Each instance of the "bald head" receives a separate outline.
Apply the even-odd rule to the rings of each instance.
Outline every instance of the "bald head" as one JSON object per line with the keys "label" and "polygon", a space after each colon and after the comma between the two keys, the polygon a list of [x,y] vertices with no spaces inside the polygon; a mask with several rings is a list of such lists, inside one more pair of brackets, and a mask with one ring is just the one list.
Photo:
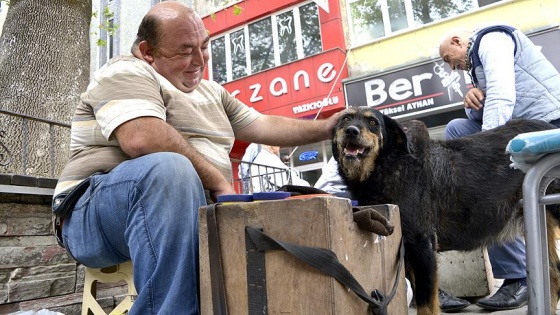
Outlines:
{"label": "bald head", "polygon": [[139,27],[136,39],[132,48],[134,53],[135,48],[140,42],[145,40],[152,47],[156,49],[163,35],[163,30],[164,26],[170,23],[191,18],[194,16],[199,17],[194,10],[183,3],[172,1],[164,1],[153,6],[144,17]]}
{"label": "bald head", "polygon": [[469,41],[470,36],[472,33],[472,31],[467,29],[462,28],[453,30],[446,34],[440,44],[439,49],[439,54],[442,59],[453,69],[463,70],[467,70],[468,66],[466,61],[467,49]]}
{"label": "bald head", "polygon": [[167,20],[187,17],[195,13],[193,9],[182,3],[173,1],[165,1],[157,4],[152,7],[148,12],[145,17],[153,17],[158,19]]}

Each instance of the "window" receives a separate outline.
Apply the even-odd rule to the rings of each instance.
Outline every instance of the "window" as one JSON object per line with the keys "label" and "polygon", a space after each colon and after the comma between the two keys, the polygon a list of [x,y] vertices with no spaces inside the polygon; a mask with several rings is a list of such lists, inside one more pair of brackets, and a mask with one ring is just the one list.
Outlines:
{"label": "window", "polygon": [[119,1],[113,0],[103,0],[100,5],[100,10],[97,15],[99,20],[98,45],[99,60],[98,67],[102,67],[109,60],[118,54],[119,50],[119,25],[120,12]]}
{"label": "window", "polygon": [[318,16],[317,7],[315,3],[311,3],[306,5],[305,5],[300,8],[300,21],[303,44],[303,55],[308,56],[313,55],[322,52],[322,46],[320,28],[319,20]]}
{"label": "window", "polygon": [[246,25],[229,33],[212,38],[210,44],[211,56],[210,61],[211,79],[219,83],[224,83],[234,80],[319,53],[322,51],[322,46],[318,10],[317,6],[313,1],[309,3],[283,11]]}
{"label": "window", "polygon": [[230,47],[232,66],[232,72],[233,80],[247,75],[247,71],[246,44],[246,38],[245,33],[243,29],[232,33],[229,35],[230,41]]}
{"label": "window", "polygon": [[288,11],[288,12],[278,15],[276,19],[277,23],[278,35],[279,46],[280,60],[282,64],[284,64],[297,59],[297,44],[294,31],[295,27],[294,22],[293,11]]}
{"label": "window", "polygon": [[251,73],[254,73],[268,69],[275,66],[274,55],[273,40],[271,18],[267,18],[254,23],[253,23],[248,26],[249,32],[249,41],[251,61]]}
{"label": "window", "polygon": [[226,54],[225,41],[225,37],[223,36],[213,40],[213,47],[211,57],[215,62],[212,63],[212,72],[214,76],[214,80],[218,82],[226,82],[227,78],[227,73],[225,56]]}
{"label": "window", "polygon": [[[107,58],[110,59],[114,57],[114,40],[115,40],[114,36],[114,32],[108,32],[107,35],[108,36],[107,41]],[[114,29],[115,25],[114,20],[114,18],[111,18],[107,19],[107,24],[108,29]]]}
{"label": "window", "polygon": [[349,0],[347,3],[348,7],[351,41],[353,45],[358,45],[392,34],[392,33],[411,28],[416,28],[426,24],[446,18],[458,15],[465,12],[471,11],[488,4],[500,1],[501,0],[451,0],[447,1],[437,0]]}

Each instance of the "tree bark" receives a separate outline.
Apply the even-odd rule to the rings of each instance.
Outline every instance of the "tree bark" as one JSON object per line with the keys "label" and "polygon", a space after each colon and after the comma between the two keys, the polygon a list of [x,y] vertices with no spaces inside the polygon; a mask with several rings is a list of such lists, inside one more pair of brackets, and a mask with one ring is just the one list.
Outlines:
{"label": "tree bark", "polygon": [[89,80],[90,53],[89,38],[89,28],[92,11],[91,0],[11,0],[0,40],[0,173],[32,175],[42,177],[57,177],[68,158],[69,132],[68,127],[81,92],[85,91]]}

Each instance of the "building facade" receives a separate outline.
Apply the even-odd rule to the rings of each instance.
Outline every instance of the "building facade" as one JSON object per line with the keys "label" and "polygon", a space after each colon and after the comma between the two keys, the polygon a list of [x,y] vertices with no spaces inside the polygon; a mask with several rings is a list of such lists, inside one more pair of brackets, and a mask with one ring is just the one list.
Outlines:
{"label": "building facade", "polygon": [[[225,1],[221,0],[203,1],[191,0],[183,2],[193,7],[202,17],[211,37],[210,51],[211,57],[205,78],[218,82],[245,103],[263,113],[310,119],[327,117],[349,105],[364,105],[373,107],[399,120],[421,119],[429,126],[433,137],[440,137],[446,123],[453,118],[464,116],[462,100],[471,83],[467,73],[450,70],[438,56],[438,43],[449,30],[460,27],[473,28],[495,23],[509,24],[523,31],[542,47],[544,53],[560,68],[559,51],[560,0],[455,0],[449,1],[419,0],[288,0],[280,1],[258,0]],[[160,0],[135,1],[131,0],[94,0],[94,15],[92,25],[92,73],[114,55],[128,53],[141,18],[148,9]],[[294,148],[282,148],[282,155],[290,155],[290,165],[298,169],[307,181],[314,183],[321,173],[320,169],[331,156],[330,141]],[[241,159],[247,143],[238,141],[231,152],[232,159]],[[106,31],[116,24],[113,32]]]}
{"label": "building facade", "polygon": [[[440,137],[446,123],[456,117],[464,117],[463,96],[472,85],[470,77],[464,71],[453,71],[439,58],[438,47],[445,34],[453,29],[460,28],[474,29],[489,24],[508,24],[520,29],[538,45],[542,46],[543,53],[560,69],[560,44],[559,15],[555,13],[560,9],[560,1],[556,0],[534,1],[530,0],[465,1],[449,1],[444,7],[438,7],[435,1],[424,0],[374,1],[378,4],[375,8],[377,15],[364,15],[357,8],[373,1],[365,0],[347,0],[346,14],[349,54],[349,78],[343,82],[347,103],[366,105],[377,109],[399,120],[418,119],[423,120],[430,128],[433,137]],[[364,28],[372,31],[364,35]]]}
{"label": "building facade", "polygon": [[[206,16],[202,18],[211,35],[210,50],[211,56],[208,69],[207,78],[221,84],[241,101],[263,113],[306,119],[325,118],[346,107],[342,87],[342,80],[348,77],[344,30],[341,9],[339,1],[312,1],[290,0],[282,1],[246,0]],[[331,155],[330,142],[324,142],[293,148],[282,148],[281,154],[290,156],[290,166],[297,168],[308,182],[314,183],[321,174],[321,169]],[[237,141],[230,155],[233,159],[241,159],[248,143]]]}

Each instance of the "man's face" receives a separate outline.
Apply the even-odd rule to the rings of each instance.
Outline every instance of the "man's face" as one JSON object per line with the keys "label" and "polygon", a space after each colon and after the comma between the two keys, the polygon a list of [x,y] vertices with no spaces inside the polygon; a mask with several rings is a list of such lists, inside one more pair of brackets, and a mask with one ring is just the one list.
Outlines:
{"label": "man's face", "polygon": [[465,62],[466,55],[467,51],[467,46],[463,44],[459,37],[451,37],[453,38],[443,41],[439,48],[439,53],[444,62],[448,64],[451,69],[456,70],[467,70],[467,66]]}
{"label": "man's face", "polygon": [[207,63],[209,58],[208,48],[209,42],[209,36],[200,18],[196,15],[192,14],[188,18],[168,20],[161,25],[161,32],[162,36],[157,49],[153,54],[154,59],[151,64],[154,69],[168,80],[178,89],[187,93],[194,91],[201,81]]}

